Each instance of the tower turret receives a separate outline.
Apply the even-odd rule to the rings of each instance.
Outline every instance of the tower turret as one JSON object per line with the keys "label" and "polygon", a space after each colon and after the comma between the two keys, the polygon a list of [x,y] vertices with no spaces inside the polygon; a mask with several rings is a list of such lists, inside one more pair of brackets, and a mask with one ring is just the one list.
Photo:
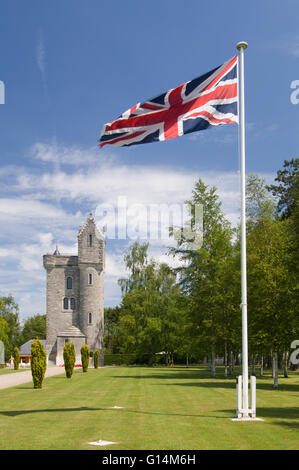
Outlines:
{"label": "tower turret", "polygon": [[105,253],[105,239],[104,235],[97,227],[94,217],[90,214],[84,226],[79,228],[78,237],[78,265],[80,273],[80,328],[87,338],[87,342],[92,352],[97,348],[100,352],[100,364],[103,364],[103,340],[104,318],[104,275]]}

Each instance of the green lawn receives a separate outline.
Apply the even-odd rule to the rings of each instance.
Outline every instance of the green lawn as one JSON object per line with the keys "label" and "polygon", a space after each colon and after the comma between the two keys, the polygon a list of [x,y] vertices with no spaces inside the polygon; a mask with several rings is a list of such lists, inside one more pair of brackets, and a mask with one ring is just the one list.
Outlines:
{"label": "green lawn", "polygon": [[[213,380],[204,368],[178,368],[115,367],[95,370],[91,369],[86,373],[76,369],[71,380],[62,375],[45,379],[43,390],[34,390],[31,383],[0,391],[0,449],[90,449],[99,450],[107,448],[89,446],[88,442],[101,439],[120,443],[107,449],[179,450],[212,449],[299,449],[299,374],[293,372],[288,379],[280,378],[279,391],[272,390],[272,377],[257,378],[257,414],[265,422],[232,422],[229,418],[235,415],[235,379],[225,379],[221,375]],[[114,406],[121,406],[125,409],[108,409]]]}

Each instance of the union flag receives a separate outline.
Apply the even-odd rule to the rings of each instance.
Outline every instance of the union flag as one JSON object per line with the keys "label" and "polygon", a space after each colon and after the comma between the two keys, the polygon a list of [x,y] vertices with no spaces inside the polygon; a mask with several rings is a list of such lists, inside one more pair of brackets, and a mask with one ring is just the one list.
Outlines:
{"label": "union flag", "polygon": [[108,144],[115,146],[127,146],[165,140],[202,130],[212,126],[238,123],[238,82],[237,71],[238,57],[236,56],[220,66],[198,77],[143,103],[139,103],[126,111],[119,118],[104,125],[99,141],[101,147]]}

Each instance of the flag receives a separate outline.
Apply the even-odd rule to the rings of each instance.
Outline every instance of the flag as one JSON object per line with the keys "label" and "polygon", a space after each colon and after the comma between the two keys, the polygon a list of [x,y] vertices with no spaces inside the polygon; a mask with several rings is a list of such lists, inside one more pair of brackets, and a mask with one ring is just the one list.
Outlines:
{"label": "flag", "polygon": [[189,133],[206,129],[210,126],[238,123],[238,98],[237,65],[238,57],[237,55],[220,66],[198,77],[143,103],[139,103],[122,114],[119,118],[104,125],[99,141],[101,147],[108,144],[115,146],[126,146],[170,139]]}

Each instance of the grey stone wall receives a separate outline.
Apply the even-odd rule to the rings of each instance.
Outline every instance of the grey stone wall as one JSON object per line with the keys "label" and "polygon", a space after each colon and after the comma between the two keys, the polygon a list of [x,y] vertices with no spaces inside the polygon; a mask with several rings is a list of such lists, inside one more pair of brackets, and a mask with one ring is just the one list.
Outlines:
{"label": "grey stone wall", "polygon": [[[79,278],[80,274],[78,266],[78,260],[76,256],[68,257],[66,256],[44,255],[44,265],[47,271],[47,300],[46,298],[47,312],[46,323],[47,327],[46,350],[50,360],[54,360],[57,352],[57,334],[73,325],[79,327],[80,291],[80,282]],[[72,279],[72,289],[67,289],[66,279],[69,275]],[[63,301],[65,297],[69,299],[69,309],[64,309]],[[71,309],[70,298],[75,298],[75,310]]]}
{"label": "grey stone wall", "polygon": [[[104,314],[104,275],[102,271],[99,272],[95,267],[87,266],[80,266],[80,296],[81,300],[80,305],[80,328],[87,338],[87,343],[93,352],[96,349],[101,350],[103,346],[102,342]],[[92,284],[89,284],[89,275],[92,274]],[[90,321],[90,313],[91,315],[91,324]]]}

